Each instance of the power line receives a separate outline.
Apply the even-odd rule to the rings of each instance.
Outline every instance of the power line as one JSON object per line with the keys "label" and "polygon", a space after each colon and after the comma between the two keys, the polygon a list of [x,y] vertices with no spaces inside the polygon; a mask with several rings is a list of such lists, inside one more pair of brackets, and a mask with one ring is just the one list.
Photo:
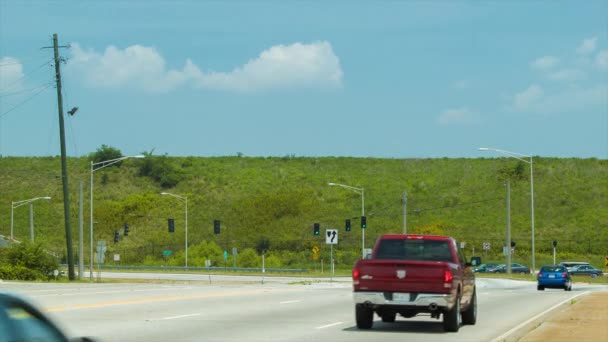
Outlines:
{"label": "power line", "polygon": [[50,84],[52,85],[52,83],[47,83],[36,87],[13,92],[12,93],[0,94],[0,98],[4,97],[13,96],[28,92],[33,91],[39,90],[41,88],[49,85]]}
{"label": "power line", "polygon": [[53,60],[48,60],[43,63],[30,72],[26,73],[21,77],[11,83],[8,84],[4,87],[3,87],[2,91],[6,91],[13,87],[16,83],[17,84],[29,76],[43,68],[45,66],[51,65],[49,63]]}
{"label": "power line", "polygon": [[49,84],[45,86],[37,92],[20,103],[16,105],[10,109],[0,114],[0,118],[4,117],[4,116],[28,102],[41,93],[45,90],[52,86],[52,84]]}

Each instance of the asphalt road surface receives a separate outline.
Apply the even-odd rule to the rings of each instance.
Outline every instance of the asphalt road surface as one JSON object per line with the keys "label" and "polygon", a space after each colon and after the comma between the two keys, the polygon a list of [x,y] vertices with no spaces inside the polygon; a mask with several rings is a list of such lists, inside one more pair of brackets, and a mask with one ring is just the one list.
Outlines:
{"label": "asphalt road surface", "polygon": [[508,336],[509,332],[525,322],[558,304],[590,291],[605,290],[606,286],[575,285],[571,293],[560,290],[537,291],[534,282],[515,281],[492,279],[477,279],[478,295],[478,320],[475,326],[462,326],[458,333],[444,333],[440,320],[423,317],[408,319],[398,317],[396,323],[383,323],[377,316],[372,330],[364,331],[356,329],[350,280],[340,278],[333,282],[304,282],[287,278],[280,281],[253,282],[248,278],[241,283],[216,277],[210,284],[206,281],[176,282],[168,284],[138,283],[127,284],[96,283],[90,284],[0,283],[0,290],[20,293],[42,308],[72,336],[90,336],[102,341],[350,341],[491,341]]}

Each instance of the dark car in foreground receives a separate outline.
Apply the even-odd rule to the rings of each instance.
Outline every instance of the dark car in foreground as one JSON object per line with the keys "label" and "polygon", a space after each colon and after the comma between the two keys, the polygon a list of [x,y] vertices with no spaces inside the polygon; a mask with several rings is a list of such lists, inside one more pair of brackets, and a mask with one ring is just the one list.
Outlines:
{"label": "dark car in foreground", "polygon": [[[511,273],[529,274],[530,272],[530,268],[521,264],[516,263],[512,263],[511,266]],[[507,268],[505,264],[502,264],[490,270],[487,272],[494,273],[505,273],[507,272]]]}
{"label": "dark car in foreground", "polygon": [[574,267],[570,270],[570,274],[575,275],[589,275],[593,277],[594,276],[603,276],[603,271],[594,267],[590,265],[580,265]]}
{"label": "dark car in foreground", "polygon": [[539,271],[537,275],[537,290],[542,291],[546,288],[556,288],[563,289],[566,291],[571,291],[572,285],[571,277],[567,270],[565,266],[559,265],[543,265]]}
{"label": "dark car in foreground", "polygon": [[80,338],[69,338],[47,317],[39,310],[23,298],[13,294],[0,292],[0,341],[43,341],[47,342],[64,341],[93,341],[87,337]]}

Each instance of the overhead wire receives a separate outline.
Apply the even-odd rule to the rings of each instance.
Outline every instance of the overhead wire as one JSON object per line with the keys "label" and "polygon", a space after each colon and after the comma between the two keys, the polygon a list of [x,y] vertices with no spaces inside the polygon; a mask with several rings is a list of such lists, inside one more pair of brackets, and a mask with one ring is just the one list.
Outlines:
{"label": "overhead wire", "polygon": [[32,95],[16,105],[6,111],[0,113],[0,118],[4,117],[5,116],[16,109],[27,103],[40,94],[47,89],[53,85],[51,84],[47,84],[47,85],[43,87]]}
{"label": "overhead wire", "polygon": [[4,92],[11,89],[14,86],[28,77],[34,75],[32,74],[36,73],[45,66],[49,66],[52,61],[53,60],[46,60],[46,61],[34,69],[26,73],[21,77],[10,83],[4,86],[0,90],[0,92]]}

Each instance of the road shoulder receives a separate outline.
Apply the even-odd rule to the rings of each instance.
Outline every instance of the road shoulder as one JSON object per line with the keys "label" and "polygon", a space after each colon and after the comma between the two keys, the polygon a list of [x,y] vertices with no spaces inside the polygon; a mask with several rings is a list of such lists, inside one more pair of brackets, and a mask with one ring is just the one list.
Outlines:
{"label": "road shoulder", "polygon": [[553,341],[597,341],[608,340],[608,301],[608,291],[597,291],[576,298],[560,306],[554,310],[519,330],[519,332],[509,337],[508,341],[532,342]]}

